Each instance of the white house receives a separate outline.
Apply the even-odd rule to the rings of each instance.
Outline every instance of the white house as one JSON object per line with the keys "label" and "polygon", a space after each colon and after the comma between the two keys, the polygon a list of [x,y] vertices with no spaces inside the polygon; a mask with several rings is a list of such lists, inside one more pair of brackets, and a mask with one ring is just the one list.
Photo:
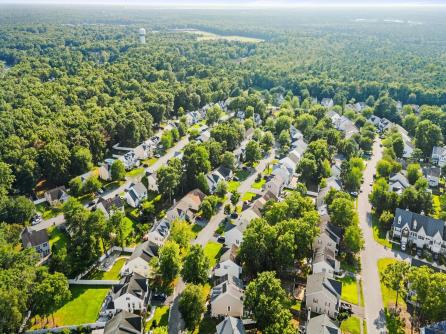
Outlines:
{"label": "white house", "polygon": [[334,106],[334,102],[333,99],[329,98],[323,98],[321,102],[321,105],[327,108],[332,108]]}
{"label": "white house", "polygon": [[21,239],[23,248],[34,248],[41,258],[43,258],[49,255],[51,251],[49,241],[49,237],[47,231],[44,229],[36,231],[29,227],[25,227],[25,229],[21,233]]}
{"label": "white house", "polygon": [[401,194],[404,190],[410,186],[410,184],[406,176],[400,173],[396,173],[389,178],[389,189],[394,192]]}
{"label": "white house", "polygon": [[150,298],[151,292],[149,287],[147,278],[144,277],[134,272],[133,274],[122,278],[119,283],[113,287],[108,297],[106,309],[104,313],[110,315],[114,314],[119,310],[124,310],[133,313],[137,313],[141,314],[145,313]]}
{"label": "white house", "polygon": [[252,219],[259,218],[259,215],[255,211],[251,209],[247,209],[241,213],[236,223],[230,230],[226,231],[224,235],[225,237],[225,243],[229,248],[233,245],[240,246],[243,239],[243,233],[246,229]]}
{"label": "white house", "polygon": [[216,334],[245,334],[245,332],[243,322],[241,319],[229,316],[226,316],[216,327]]}
{"label": "white house", "polygon": [[241,317],[243,314],[243,304],[244,292],[243,287],[239,279],[232,277],[228,276],[226,280],[213,288],[212,287],[211,294],[211,316],[214,317],[224,316]]}
{"label": "white house", "polygon": [[321,272],[307,276],[307,281],[305,295],[305,301],[307,309],[311,309],[311,312],[322,314],[326,314],[332,318],[336,318],[339,311],[340,299],[342,291],[342,283],[331,278],[330,278],[328,273]]}
{"label": "white house", "polygon": [[121,276],[129,275],[135,273],[147,278],[149,275],[150,266],[149,265],[150,260],[157,255],[158,251],[158,246],[150,241],[146,241],[136,246],[132,254],[127,260],[120,272]]}
{"label": "white house", "polygon": [[423,168],[423,173],[428,182],[429,186],[435,188],[433,187],[438,187],[441,175],[441,169],[440,167],[432,166],[431,167]]}
{"label": "white house", "polygon": [[340,334],[341,332],[339,326],[334,322],[325,314],[321,314],[321,315],[311,318],[308,322],[306,326],[306,334]]}
{"label": "white house", "polygon": [[52,206],[59,205],[64,203],[68,200],[69,196],[65,187],[66,186],[61,186],[56,188],[46,191],[44,195],[47,202]]}
{"label": "white house", "polygon": [[335,252],[327,247],[317,249],[314,253],[312,264],[312,273],[319,273],[323,272],[328,274],[328,277],[333,278],[334,274],[338,273],[340,270],[340,263],[335,257]]}
{"label": "white house", "polygon": [[431,162],[438,165],[440,167],[444,167],[446,164],[446,147],[434,146],[433,149],[431,158]]}
{"label": "white house", "polygon": [[137,207],[141,204],[141,202],[147,198],[147,189],[142,182],[138,182],[136,183],[132,183],[129,187],[126,193],[125,197],[127,202],[129,206],[136,208]]}
{"label": "white house", "polygon": [[409,246],[414,245],[418,248],[426,248],[437,254],[442,253],[446,253],[445,226],[445,222],[441,220],[418,214],[410,211],[397,208],[395,212],[392,228],[394,238],[400,239],[401,243],[401,249],[404,250]]}
{"label": "white house", "polygon": [[111,167],[115,160],[113,159],[105,159],[105,160],[101,167],[100,165],[99,172],[99,176],[102,180],[107,181],[111,180],[112,179],[111,172]]}
{"label": "white house", "polygon": [[217,264],[214,269],[214,276],[218,277],[222,277],[226,275],[233,276],[239,278],[241,274],[242,270],[242,268],[234,262],[231,260],[226,260]]}

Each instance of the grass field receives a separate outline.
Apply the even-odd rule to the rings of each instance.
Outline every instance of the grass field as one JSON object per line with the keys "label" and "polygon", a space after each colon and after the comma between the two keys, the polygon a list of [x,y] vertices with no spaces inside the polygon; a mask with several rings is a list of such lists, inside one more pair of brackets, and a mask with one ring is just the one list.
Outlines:
{"label": "grass field", "polygon": [[124,228],[123,229],[123,234],[126,245],[127,246],[132,245],[130,244],[134,243],[134,240],[132,240],[132,233],[134,230],[137,223],[136,220],[132,219],[131,218],[126,216],[123,220],[124,220],[124,225],[123,223]]}
{"label": "grass field", "polygon": [[[383,284],[381,279],[381,287],[382,296],[384,307],[394,306],[395,305],[396,295],[396,291],[393,290],[388,288]],[[385,258],[378,260],[378,267],[379,273],[381,278],[383,272],[387,266],[397,261],[396,259],[388,258]],[[407,307],[405,302],[401,296],[399,296],[398,303],[398,305],[404,309],[408,308]]]}
{"label": "grass field", "polygon": [[191,29],[187,30],[182,29],[184,30],[178,30],[178,32],[182,32],[195,34],[198,35],[197,40],[200,41],[207,41],[220,40],[222,39],[230,41],[234,41],[250,43],[258,43],[264,41],[261,39],[248,37],[235,35],[230,35],[226,36],[224,35],[220,35],[204,31]]}
{"label": "grass field", "polygon": [[252,188],[257,189],[262,189],[263,186],[266,182],[266,180],[262,178],[261,179],[261,180],[257,182],[254,182],[251,186]]}
{"label": "grass field", "polygon": [[242,201],[250,201],[257,195],[254,193],[250,192],[246,192],[242,197]]}
{"label": "grass field", "polygon": [[341,323],[341,329],[342,333],[349,334],[360,334],[360,319],[354,316],[352,316],[345,320]]}
{"label": "grass field", "polygon": [[139,167],[141,168],[137,168],[130,171],[126,173],[126,176],[130,177],[134,177],[138,176],[143,175],[145,171],[144,167]]}
{"label": "grass field", "polygon": [[70,288],[72,295],[71,300],[54,313],[55,326],[72,325],[76,325],[95,322],[97,318],[101,306],[110,288],[107,287],[72,286]]}
{"label": "grass field", "polygon": [[50,247],[54,246],[59,249],[63,248],[67,246],[68,239],[68,235],[64,232],[60,230],[56,227],[52,227],[48,229],[48,230],[50,241]]}
{"label": "grass field", "polygon": [[167,306],[160,306],[156,308],[153,318],[149,321],[148,321],[146,325],[146,329],[151,329],[153,325],[153,327],[159,327],[166,326],[168,325],[169,307]]}
{"label": "grass field", "polygon": [[355,278],[354,277],[346,276],[340,280],[342,283],[342,292],[341,299],[350,303],[355,304],[359,304],[358,295],[358,284]]}
{"label": "grass field", "polygon": [[219,254],[222,247],[222,244],[216,242],[212,242],[212,241],[206,244],[204,248],[204,253],[209,257],[210,261],[210,266],[213,267],[215,266],[218,260]]}
{"label": "grass field", "polygon": [[387,231],[383,228],[381,226],[378,221],[377,217],[373,217],[372,220],[373,235],[376,242],[380,244],[389,248],[392,248],[392,244],[386,239],[386,235]]}
{"label": "grass field", "polygon": [[241,182],[232,180],[227,183],[228,187],[228,192],[232,192],[237,190],[240,185],[240,183]]}
{"label": "grass field", "polygon": [[92,272],[88,275],[88,279],[101,280],[119,280],[120,275],[119,274],[126,261],[126,258],[119,258],[113,265],[111,269],[108,271],[104,271],[96,270]]}
{"label": "grass field", "polygon": [[434,212],[432,216],[434,218],[439,219],[441,211],[440,197],[437,195],[432,195],[432,200],[433,208]]}

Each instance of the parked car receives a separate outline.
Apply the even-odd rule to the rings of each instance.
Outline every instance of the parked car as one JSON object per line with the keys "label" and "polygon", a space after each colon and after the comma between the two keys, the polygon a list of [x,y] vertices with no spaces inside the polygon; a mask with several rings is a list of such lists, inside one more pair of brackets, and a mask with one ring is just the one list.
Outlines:
{"label": "parked car", "polygon": [[237,219],[238,218],[238,214],[236,212],[232,212],[234,213],[231,213],[230,217],[233,219]]}
{"label": "parked car", "polygon": [[217,242],[221,243],[225,243],[225,237],[224,236],[220,236],[217,238]]}
{"label": "parked car", "polygon": [[154,157],[156,158],[160,158],[161,157],[160,154],[155,154]]}
{"label": "parked car", "polygon": [[354,197],[357,197],[358,196],[358,192],[350,192],[350,195]]}
{"label": "parked car", "polygon": [[167,297],[166,294],[162,293],[154,293],[152,299],[155,300],[163,302],[165,301]]}
{"label": "parked car", "polygon": [[341,302],[340,308],[347,311],[351,311],[352,310],[352,306],[350,304],[343,302]]}

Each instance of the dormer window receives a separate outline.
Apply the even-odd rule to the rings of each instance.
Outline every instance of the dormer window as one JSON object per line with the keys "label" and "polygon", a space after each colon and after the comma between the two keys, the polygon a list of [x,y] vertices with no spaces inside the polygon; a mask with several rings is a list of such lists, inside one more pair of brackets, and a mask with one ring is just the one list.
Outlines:
{"label": "dormer window", "polygon": [[398,224],[401,224],[402,218],[401,220],[401,216],[399,216],[398,219]]}

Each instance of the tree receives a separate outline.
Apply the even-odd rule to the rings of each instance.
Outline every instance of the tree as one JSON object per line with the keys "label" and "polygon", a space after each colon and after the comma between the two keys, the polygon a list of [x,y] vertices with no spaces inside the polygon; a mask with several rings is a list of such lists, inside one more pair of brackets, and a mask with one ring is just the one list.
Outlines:
{"label": "tree", "polygon": [[395,192],[389,191],[389,185],[387,181],[383,178],[379,178],[374,183],[372,191],[369,196],[370,201],[375,210],[375,213],[379,216],[383,211],[387,211],[394,212],[398,204],[398,196]]}
{"label": "tree", "polygon": [[219,200],[216,196],[211,195],[204,198],[200,206],[200,211],[202,212],[202,216],[206,219],[210,219],[215,213]]}
{"label": "tree", "polygon": [[289,299],[281,285],[280,280],[275,277],[275,272],[267,271],[259,274],[257,278],[251,281],[246,288],[245,293],[244,307],[251,312],[257,324],[257,328],[264,333],[290,333],[290,323],[292,316],[288,309],[290,305]]}
{"label": "tree", "polygon": [[236,160],[234,154],[231,152],[225,151],[221,157],[221,165],[232,170],[236,169],[235,168],[235,164]]}
{"label": "tree", "polygon": [[157,174],[157,180],[158,188],[161,194],[164,194],[168,196],[170,203],[172,198],[180,183],[181,178],[181,174],[179,174],[177,170],[173,167],[168,165],[169,166],[162,166],[158,169]]}
{"label": "tree", "polygon": [[58,141],[54,141],[47,144],[40,153],[40,165],[43,171],[45,176],[50,180],[55,183],[62,183],[66,181],[69,175],[70,159],[70,152],[66,145]]}
{"label": "tree", "polygon": [[281,146],[289,146],[291,143],[291,138],[288,130],[283,130],[280,134],[278,140]]}
{"label": "tree", "polygon": [[345,189],[349,191],[355,191],[357,192],[360,188],[362,180],[362,172],[359,168],[355,167],[353,168],[349,168],[349,170],[344,174],[342,179]]}
{"label": "tree", "polygon": [[197,177],[197,186],[203,193],[208,194],[210,193],[209,185],[205,174],[204,173],[200,173]]}
{"label": "tree", "polygon": [[35,213],[36,209],[34,203],[27,198],[23,196],[19,196],[17,197],[12,197],[5,201],[5,205],[0,215],[0,219],[10,224],[18,224],[25,225],[32,217]]}
{"label": "tree", "polygon": [[396,102],[387,94],[385,94],[377,100],[374,106],[374,114],[379,117],[384,117],[388,119],[393,122],[399,123],[400,119],[400,117],[397,111],[396,104]]}
{"label": "tree", "polygon": [[388,161],[383,159],[379,161],[378,162],[376,168],[377,172],[380,177],[388,178],[391,174],[393,170],[393,168],[392,164]]}
{"label": "tree", "polygon": [[419,122],[416,131],[415,138],[416,146],[422,150],[423,154],[427,157],[431,155],[433,147],[438,145],[442,142],[443,138],[441,128],[437,125],[428,120],[424,120]]}
{"label": "tree", "polygon": [[193,233],[191,225],[187,222],[183,220],[178,220],[177,218],[172,224],[171,230],[170,234],[169,239],[174,241],[183,249],[187,249],[191,240],[194,238],[194,233]]}
{"label": "tree", "polygon": [[97,191],[101,188],[102,185],[97,176],[90,176],[85,182],[82,188],[82,191],[85,193],[93,193]]}
{"label": "tree", "polygon": [[208,109],[207,108],[206,115],[206,122],[208,125],[212,125],[218,122],[223,112],[221,108],[218,104],[215,104],[215,105]]}
{"label": "tree", "polygon": [[266,131],[263,136],[261,141],[262,147],[264,151],[268,151],[273,147],[274,143],[274,138],[273,134],[269,131]]}
{"label": "tree", "polygon": [[310,157],[306,157],[304,156],[300,161],[297,167],[297,172],[301,174],[300,176],[301,180],[305,182],[307,185],[312,182],[317,178],[317,164],[315,160]]}
{"label": "tree", "polygon": [[111,170],[111,176],[113,181],[119,181],[125,178],[125,167],[122,161],[118,159],[117,159],[112,163]]}
{"label": "tree", "polygon": [[215,194],[222,198],[224,198],[226,194],[228,189],[228,185],[226,181],[222,180],[223,181],[219,181],[216,187]]}
{"label": "tree", "polygon": [[392,144],[393,149],[395,153],[398,158],[402,158],[404,153],[404,142],[401,135],[393,139]]}
{"label": "tree", "polygon": [[407,177],[410,184],[414,185],[418,179],[422,176],[421,168],[419,164],[415,163],[411,164],[410,163],[407,167]]}
{"label": "tree", "polygon": [[343,242],[346,248],[352,253],[358,253],[364,246],[364,242],[362,232],[358,224],[359,224],[357,217],[356,215],[351,225],[346,228],[344,234]]}
{"label": "tree", "polygon": [[73,175],[79,175],[89,171],[93,166],[91,153],[89,149],[84,147],[76,147],[72,155],[71,160],[71,171]]}
{"label": "tree", "polygon": [[205,305],[206,297],[201,286],[192,284],[188,284],[184,290],[181,294],[179,302],[179,310],[185,323],[187,329],[192,330],[197,326],[201,318],[202,313],[204,313],[206,309]]}
{"label": "tree", "polygon": [[182,274],[184,280],[189,283],[198,284],[205,284],[208,278],[208,272],[210,265],[210,260],[205,254],[201,245],[196,244],[191,246],[189,252],[184,259]]}
{"label": "tree", "polygon": [[407,276],[409,271],[410,265],[404,261],[396,261],[396,262],[389,264],[384,270],[382,274],[382,280],[384,285],[388,288],[396,291],[396,298],[395,303],[397,309],[398,306],[398,298],[400,294],[404,291],[407,280]]}
{"label": "tree", "polygon": [[351,224],[354,217],[355,213],[352,201],[344,198],[336,198],[329,207],[329,211],[331,222],[337,226],[341,227],[346,228]]}
{"label": "tree", "polygon": [[231,203],[234,205],[236,205],[238,202],[241,196],[240,193],[239,193],[235,190],[234,189],[231,193]]}
{"label": "tree", "polygon": [[410,136],[414,136],[416,132],[417,125],[419,120],[417,116],[414,114],[409,114],[404,118],[403,122],[403,126],[408,132]]}
{"label": "tree", "polygon": [[11,188],[15,178],[12,173],[12,171],[9,165],[5,163],[0,161],[0,205],[1,203],[1,199],[5,197],[8,193]]}
{"label": "tree", "polygon": [[163,149],[166,150],[172,147],[174,141],[173,140],[172,132],[170,131],[164,131],[164,132],[161,137],[160,142],[162,146]]}
{"label": "tree", "polygon": [[179,275],[181,268],[180,246],[174,241],[168,241],[159,249],[159,269],[162,277],[165,282],[170,283]]}
{"label": "tree", "polygon": [[205,146],[197,143],[198,142],[191,142],[185,147],[182,161],[185,168],[185,177],[187,181],[188,189],[192,189],[198,186],[197,178],[200,173],[206,174],[210,171],[211,167],[209,156],[208,152]]}
{"label": "tree", "polygon": [[246,146],[245,158],[246,162],[253,163],[255,162],[261,158],[261,152],[259,144],[256,141],[250,140]]}
{"label": "tree", "polygon": [[70,192],[73,196],[77,196],[81,195],[83,185],[80,177],[76,177],[71,180],[70,179],[69,186]]}

